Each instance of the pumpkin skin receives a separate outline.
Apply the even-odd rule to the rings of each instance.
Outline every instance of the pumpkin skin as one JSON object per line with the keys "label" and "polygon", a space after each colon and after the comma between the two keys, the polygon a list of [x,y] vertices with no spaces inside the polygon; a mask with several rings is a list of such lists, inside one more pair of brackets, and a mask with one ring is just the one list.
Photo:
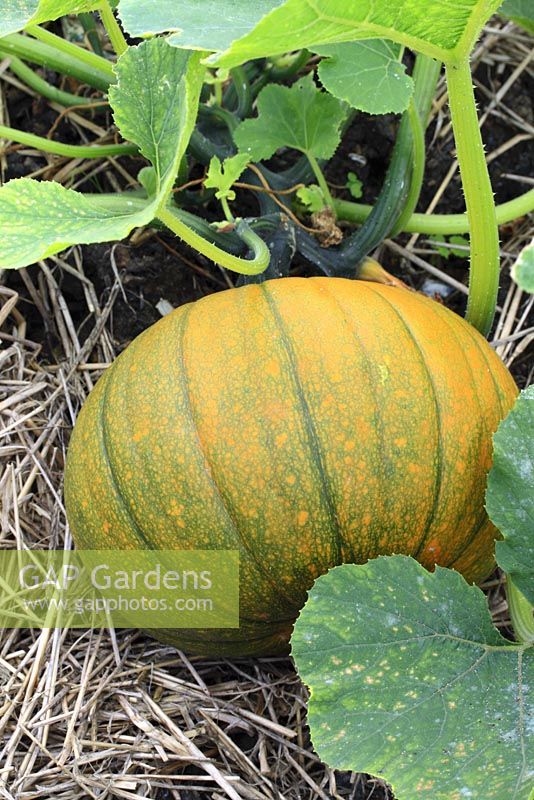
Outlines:
{"label": "pumpkin skin", "polygon": [[424,296],[388,286],[336,278],[286,278],[222,292],[177,309],[137,337],[100,379],[81,410],[69,448],[65,480],[67,514],[76,544],[83,548],[236,549],[240,551],[240,629],[154,631],[154,635],[192,653],[211,655],[261,655],[285,652],[293,623],[316,576],[342,561],[361,563],[380,554],[400,553],[414,556],[428,569],[437,564],[458,569],[470,582],[484,578],[492,570],[495,532],[484,511],[485,482],[492,458],[492,434],[515,400],[518,391],[510,374],[482,336],[456,314]]}

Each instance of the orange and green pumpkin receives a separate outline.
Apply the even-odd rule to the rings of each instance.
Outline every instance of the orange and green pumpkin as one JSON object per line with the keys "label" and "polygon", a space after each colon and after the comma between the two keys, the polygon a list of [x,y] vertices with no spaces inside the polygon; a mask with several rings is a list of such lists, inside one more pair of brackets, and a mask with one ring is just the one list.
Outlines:
{"label": "orange and green pumpkin", "polygon": [[363,562],[380,554],[409,553],[430,569],[437,563],[457,569],[470,581],[484,578],[492,568],[495,531],[484,511],[485,482],[492,455],[492,435],[518,393],[510,374],[483,338],[466,322],[436,302],[406,290],[359,281],[329,278],[288,278],[221,292],[177,309],[140,335],[103,375],[81,411],[69,449],[65,488],[68,517],[77,546],[87,548],[235,549],[240,551],[240,629],[173,631],[155,633],[189,652],[222,655],[281,653],[287,645],[292,624],[315,577],[340,562]]}

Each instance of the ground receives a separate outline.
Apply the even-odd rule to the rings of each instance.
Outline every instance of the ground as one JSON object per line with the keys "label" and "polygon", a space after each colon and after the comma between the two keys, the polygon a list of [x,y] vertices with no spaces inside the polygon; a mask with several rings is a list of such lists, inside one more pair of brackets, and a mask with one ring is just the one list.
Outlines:
{"label": "ground", "polygon": [[[2,683],[0,778],[13,797],[147,797],[192,800],[196,797],[273,798],[373,798],[381,800],[389,795],[381,782],[325,768],[312,751],[306,727],[306,693],[288,659],[255,660],[191,659],[137,631],[65,631],[8,631],[0,641],[0,672]],[[139,230],[128,243],[80,247],[20,272],[4,272],[0,289],[0,411],[2,423],[0,496],[3,546],[62,547],[71,544],[61,495],[64,457],[75,414],[104,368],[137,334],[160,317],[162,299],[174,307],[233,285],[237,277],[212,265],[166,234]],[[496,200],[501,203],[527,190],[534,172],[531,41],[514,26],[496,20],[487,29],[475,55],[475,79]],[[501,228],[502,276],[496,325],[491,338],[521,387],[531,383],[534,369],[532,301],[509,280],[510,264],[533,233],[533,221],[523,219]],[[385,243],[377,254],[385,267],[418,290],[430,288],[461,314],[466,296],[447,285],[448,277],[466,280],[466,261],[460,258],[442,259],[424,237],[401,236]],[[380,187],[398,121],[394,118],[370,118],[362,114],[355,119],[326,176],[334,187],[343,183],[348,168],[356,172],[364,184],[364,201],[372,202]],[[112,191],[127,184],[140,166],[132,159],[92,163],[90,177],[80,172],[80,165],[11,146],[0,157],[1,179],[33,174],[74,182],[79,189]],[[446,103],[446,88],[441,82],[427,137],[427,179],[418,210],[463,211],[463,204]],[[7,61],[0,62],[1,109],[7,124],[46,136],[59,112],[26,91],[7,71]],[[497,573],[485,584],[496,619],[506,632],[507,616],[501,578]],[[79,119],[65,115],[53,135],[66,142],[77,142],[87,133]],[[314,274],[307,264],[295,263],[295,274]],[[105,113],[96,118],[103,129],[110,123]],[[441,278],[427,271],[441,269]]]}

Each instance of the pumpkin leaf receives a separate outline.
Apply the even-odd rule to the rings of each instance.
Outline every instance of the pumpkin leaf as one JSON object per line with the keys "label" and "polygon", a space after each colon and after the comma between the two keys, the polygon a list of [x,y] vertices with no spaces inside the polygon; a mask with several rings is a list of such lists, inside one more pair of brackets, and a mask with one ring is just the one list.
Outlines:
{"label": "pumpkin leaf", "polygon": [[97,202],[97,198],[68,189],[53,181],[39,181],[27,178],[10,180],[0,191],[0,226],[2,230],[2,246],[0,250],[0,268],[21,268],[59,252],[74,244],[88,244],[125,238],[133,228],[148,224],[154,217],[155,207],[154,203],[147,204],[145,208],[133,211],[131,201],[125,200],[124,205],[108,208]]}
{"label": "pumpkin leaf", "polygon": [[313,52],[326,57],[319,63],[318,74],[322,84],[334,96],[345,101],[354,108],[372,114],[401,113],[407,108],[414,89],[413,79],[405,72],[405,66],[399,61],[401,46],[390,41],[378,39],[371,39],[364,41],[329,45],[313,48]]}
{"label": "pumpkin leaf", "polygon": [[3,0],[0,6],[0,37],[22,30],[29,24],[38,24],[56,19],[67,14],[76,14],[92,10],[98,7],[98,0]]}
{"label": "pumpkin leaf", "polygon": [[496,542],[496,557],[499,564],[530,603],[534,603],[534,384],[522,392],[512,410],[500,425],[494,437],[494,462],[488,478],[486,501],[488,515],[504,536],[504,541]]}
{"label": "pumpkin leaf", "polygon": [[532,0],[506,0],[499,9],[500,14],[511,19],[530,33],[534,35],[534,5]]}
{"label": "pumpkin leaf", "polygon": [[235,192],[231,187],[239,178],[249,162],[249,157],[241,152],[229,158],[225,159],[222,163],[217,156],[213,156],[210,162],[204,184],[205,188],[213,188],[217,189],[215,196],[219,199],[225,198],[231,201],[235,199]]}
{"label": "pumpkin leaf", "polygon": [[432,574],[408,556],[392,556],[375,559],[364,565],[345,564],[318,578],[296,623],[292,639],[292,653],[302,680],[310,687],[309,722],[313,744],[319,756],[332,768],[370,773],[389,781],[398,800],[462,800],[466,798],[493,800],[527,800],[533,784],[526,765],[534,760],[534,739],[528,739],[524,724],[533,708],[526,695],[534,680],[534,648],[507,642],[493,626],[483,593],[477,587],[468,585],[458,572],[437,567]]}
{"label": "pumpkin leaf", "polygon": [[341,135],[340,129],[347,113],[347,105],[317,88],[314,83],[312,74],[308,74],[290,87],[274,84],[267,85],[259,94],[257,100],[258,117],[242,121],[234,130],[234,139],[240,152],[248,154],[249,160],[258,161],[270,158],[279,148],[286,147],[295,149],[319,159],[327,159],[332,156],[339,144]]}
{"label": "pumpkin leaf", "polygon": [[204,68],[200,64],[200,55],[178,50],[167,45],[165,40],[155,39],[127,49],[116,65],[118,81],[109,91],[116,122],[123,136],[136,144],[153,165],[152,185],[154,193],[143,207],[127,199],[121,204],[120,197],[110,208],[96,196],[87,195],[65,188],[54,182],[41,182],[27,178],[10,181],[0,189],[0,227],[2,231],[2,247],[0,251],[0,268],[18,268],[32,264],[77,243],[86,244],[125,238],[134,227],[148,224],[166,200],[194,126]]}
{"label": "pumpkin leaf", "polygon": [[422,3],[417,0],[397,0],[393,4],[388,0],[359,0],[349,3],[344,0],[257,0],[253,4],[247,0],[184,0],[178,5],[172,0],[154,3],[149,0],[120,0],[120,14],[125,27],[132,35],[143,36],[166,31],[174,32],[169,41],[177,47],[199,48],[216,52],[211,60],[220,66],[231,67],[254,58],[277,55],[297,49],[364,39],[389,39],[445,62],[455,57],[467,57],[484,23],[500,5],[500,0],[432,0]]}
{"label": "pumpkin leaf", "polygon": [[164,39],[156,38],[127,49],[115,66],[118,81],[109,88],[109,100],[113,110],[114,120],[124,138],[138,145],[142,154],[150,161],[155,170],[159,195],[164,197],[170,190],[195,124],[199,94],[205,70],[200,64],[200,55],[170,47]]}
{"label": "pumpkin leaf", "polygon": [[519,255],[512,269],[512,276],[515,282],[525,291],[530,293],[534,293],[534,238],[530,244],[525,247]]}
{"label": "pumpkin leaf", "polygon": [[119,7],[119,14],[124,27],[132,36],[143,37],[166,32],[173,32],[168,40],[171,44],[179,47],[212,50],[225,50],[236,39],[246,34],[272,9],[282,4],[284,0],[207,0],[176,3],[176,0],[160,0],[156,3],[151,0],[121,0]]}
{"label": "pumpkin leaf", "polygon": [[325,206],[325,198],[319,186],[315,184],[310,184],[312,185],[302,187],[296,191],[296,202],[297,208],[305,213],[309,213],[310,214],[321,211]]}

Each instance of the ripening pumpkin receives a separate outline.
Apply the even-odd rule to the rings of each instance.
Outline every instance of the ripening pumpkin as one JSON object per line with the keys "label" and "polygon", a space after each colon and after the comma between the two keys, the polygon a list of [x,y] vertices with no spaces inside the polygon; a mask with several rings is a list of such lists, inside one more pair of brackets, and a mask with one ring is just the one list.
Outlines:
{"label": "ripening pumpkin", "polygon": [[335,278],[287,278],[218,293],[177,309],[140,335],[103,375],[82,409],[69,448],[65,488],[68,517],[77,546],[88,548],[239,549],[241,628],[229,630],[179,630],[154,633],[190,652],[216,655],[269,654],[284,651],[295,618],[315,577],[340,562],[363,562],[380,554],[409,553],[430,569],[436,564],[457,568],[471,582],[485,577],[492,568],[494,530],[484,511],[485,478],[491,462],[493,433],[518,393],[511,376],[483,338],[467,322],[434,301],[399,288]]}

